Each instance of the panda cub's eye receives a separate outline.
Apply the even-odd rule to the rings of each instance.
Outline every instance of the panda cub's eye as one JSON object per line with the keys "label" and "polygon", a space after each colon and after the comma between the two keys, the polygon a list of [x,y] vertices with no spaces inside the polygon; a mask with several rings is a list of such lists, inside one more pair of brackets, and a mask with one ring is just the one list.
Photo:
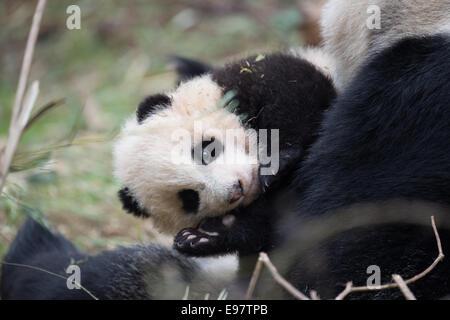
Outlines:
{"label": "panda cub's eye", "polygon": [[223,150],[223,147],[221,143],[213,137],[209,140],[204,140],[200,143],[192,148],[192,159],[198,164],[207,165],[211,163],[220,156]]}

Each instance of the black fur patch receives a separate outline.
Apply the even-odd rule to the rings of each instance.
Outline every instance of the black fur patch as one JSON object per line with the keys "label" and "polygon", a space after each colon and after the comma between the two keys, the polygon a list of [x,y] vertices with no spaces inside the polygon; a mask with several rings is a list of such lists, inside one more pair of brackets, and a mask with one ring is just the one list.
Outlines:
{"label": "black fur patch", "polygon": [[239,115],[245,115],[247,120],[243,121],[246,126],[256,129],[279,129],[280,150],[299,147],[306,149],[316,140],[318,129],[322,119],[324,111],[327,110],[336,96],[336,91],[330,79],[320,72],[309,62],[289,54],[279,53],[252,56],[238,62],[232,63],[223,68],[215,70],[212,75],[213,80],[217,82],[224,92],[232,90],[237,92],[235,98],[240,102],[235,112]]}
{"label": "black fur patch", "polygon": [[[171,270],[184,281],[196,275],[195,264],[188,259],[175,254],[170,250],[162,246],[155,244],[127,246],[105,251],[97,255],[90,255],[79,251],[65,238],[61,234],[48,230],[29,217],[26,222],[19,230],[3,262],[17,263],[42,268],[55,274],[40,272],[27,268],[8,265],[1,265],[0,280],[0,295],[3,300],[71,300],[94,299],[84,290],[68,290],[66,282],[53,274],[67,277],[65,271],[70,260],[79,261],[82,279],[82,285],[88,288],[89,292],[100,300],[143,300],[161,298],[161,290],[148,291],[148,288],[158,287],[153,282],[160,284],[165,279],[164,270]],[[149,282],[142,277],[147,274],[151,274],[155,280]]]}
{"label": "black fur patch", "polygon": [[165,107],[170,105],[171,103],[171,98],[168,96],[164,94],[156,94],[146,98],[140,103],[136,112],[137,118],[139,124],[141,123],[155,111],[156,107],[161,107],[161,106]]}
{"label": "black fur patch", "polygon": [[142,208],[141,207],[138,202],[133,196],[128,188],[124,188],[120,190],[119,189],[118,195],[120,200],[121,200],[123,207],[124,210],[138,217],[148,218],[150,215],[147,210],[146,210]]}
{"label": "black fur patch", "polygon": [[198,61],[192,60],[184,57],[174,56],[173,59],[178,77],[178,83],[191,79],[195,77],[200,76],[209,72],[212,71],[212,67],[208,65]]}
{"label": "black fur patch", "polygon": [[200,201],[198,192],[191,189],[187,189],[179,192],[178,194],[183,203],[183,209],[188,213],[197,213],[199,206]]}
{"label": "black fur patch", "polygon": [[450,113],[448,112],[450,104],[450,41],[448,37],[435,36],[405,39],[371,58],[325,116],[321,137],[311,149],[311,154],[296,181],[296,185],[307,186],[308,190],[301,202],[303,211],[318,215],[354,203],[404,198],[450,204]]}

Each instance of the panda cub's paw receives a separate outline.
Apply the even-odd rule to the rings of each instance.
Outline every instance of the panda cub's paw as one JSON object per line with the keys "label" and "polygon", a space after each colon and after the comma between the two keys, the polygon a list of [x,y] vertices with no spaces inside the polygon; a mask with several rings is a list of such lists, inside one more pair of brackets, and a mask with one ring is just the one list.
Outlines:
{"label": "panda cub's paw", "polygon": [[182,230],[175,236],[174,243],[174,248],[180,252],[188,255],[197,256],[207,256],[216,254],[227,253],[226,244],[227,229],[234,223],[235,217],[234,215],[226,215],[222,217],[208,218],[201,222],[197,228],[186,228]]}
{"label": "panda cub's paw", "polygon": [[179,232],[176,236],[174,240],[174,248],[181,252],[185,254],[196,256],[203,256],[210,255],[214,248],[216,241],[217,234],[213,233],[205,232],[201,230],[193,228],[185,228]]}

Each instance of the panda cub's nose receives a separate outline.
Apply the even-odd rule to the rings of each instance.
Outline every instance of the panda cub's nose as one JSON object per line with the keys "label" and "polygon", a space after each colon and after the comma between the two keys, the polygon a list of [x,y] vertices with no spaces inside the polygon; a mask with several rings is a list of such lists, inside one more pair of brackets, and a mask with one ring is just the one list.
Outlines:
{"label": "panda cub's nose", "polygon": [[244,194],[241,181],[238,181],[238,183],[234,184],[233,187],[231,194],[230,203],[233,203],[239,200],[243,197]]}

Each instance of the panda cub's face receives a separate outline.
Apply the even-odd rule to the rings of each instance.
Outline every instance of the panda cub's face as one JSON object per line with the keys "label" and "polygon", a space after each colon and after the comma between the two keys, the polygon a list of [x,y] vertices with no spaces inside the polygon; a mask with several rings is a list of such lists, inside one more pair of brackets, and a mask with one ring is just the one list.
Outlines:
{"label": "panda cub's face", "polygon": [[[257,155],[248,151],[256,149],[256,137],[243,127],[238,117],[226,109],[217,107],[224,94],[219,86],[211,78],[209,74],[181,84],[175,91],[167,94],[151,96],[142,102],[137,111],[137,116],[127,121],[114,148],[115,174],[125,188],[121,192],[121,197],[125,207],[136,214],[151,215],[157,228],[162,232],[175,233],[186,227],[195,226],[203,218],[222,214],[240,205],[247,205],[257,197],[260,191],[258,173]],[[234,143],[230,144],[228,133],[232,133]]]}

